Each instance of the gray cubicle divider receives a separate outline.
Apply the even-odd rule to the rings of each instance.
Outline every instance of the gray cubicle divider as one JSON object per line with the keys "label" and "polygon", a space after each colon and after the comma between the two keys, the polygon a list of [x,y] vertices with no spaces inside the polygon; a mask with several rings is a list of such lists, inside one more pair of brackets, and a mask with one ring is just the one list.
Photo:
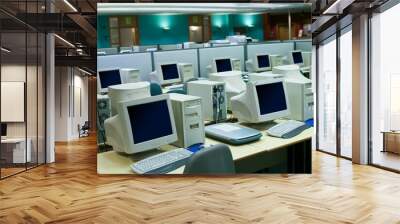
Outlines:
{"label": "gray cubicle divider", "polygon": [[214,58],[233,58],[240,59],[241,61],[242,69],[244,69],[245,68],[244,63],[244,46],[242,45],[236,45],[234,46],[226,46],[207,48],[203,48],[199,49],[200,71],[200,76],[202,77],[206,77],[207,75],[207,71],[206,67],[211,64]]}
{"label": "gray cubicle divider", "polygon": [[288,56],[289,52],[294,50],[294,43],[292,42],[284,42],[282,43],[275,43],[255,44],[251,44],[247,45],[247,57],[248,59],[252,59],[254,58],[256,54],[262,54],[277,55]]}
{"label": "gray cubicle divider", "polygon": [[149,52],[144,53],[123,54],[115,55],[98,56],[97,59],[97,69],[100,70],[111,68],[135,68],[140,70],[140,76],[143,78],[149,74],[152,70],[152,64],[151,53]]}
{"label": "gray cubicle divider", "polygon": [[308,41],[295,41],[295,50],[306,51],[311,52],[312,50],[312,42],[307,40]]}
{"label": "gray cubicle divider", "polygon": [[193,64],[195,74],[195,78],[199,76],[198,67],[198,58],[197,53],[198,55],[197,49],[182,49],[178,50],[174,50],[160,51],[154,52],[154,65],[157,67],[159,64],[164,63],[174,62],[181,63],[189,63]]}

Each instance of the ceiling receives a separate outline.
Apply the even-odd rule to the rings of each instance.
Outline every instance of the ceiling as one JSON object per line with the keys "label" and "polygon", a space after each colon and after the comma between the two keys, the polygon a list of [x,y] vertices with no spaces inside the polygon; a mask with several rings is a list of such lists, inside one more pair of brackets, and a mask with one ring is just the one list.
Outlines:
{"label": "ceiling", "polygon": [[107,15],[138,14],[166,14],[164,13],[172,14],[200,14],[223,13],[269,13],[296,12],[311,11],[311,4],[303,3],[226,3],[151,3],[98,3],[98,14],[103,15]]}

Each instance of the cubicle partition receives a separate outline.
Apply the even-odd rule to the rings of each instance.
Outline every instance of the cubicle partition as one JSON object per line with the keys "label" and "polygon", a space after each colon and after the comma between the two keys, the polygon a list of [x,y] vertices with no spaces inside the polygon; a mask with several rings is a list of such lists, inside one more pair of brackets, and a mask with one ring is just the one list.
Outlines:
{"label": "cubicle partition", "polygon": [[[247,58],[251,59],[255,57],[254,56],[258,54],[267,53],[271,55],[277,55],[288,56],[289,52],[294,50],[294,42],[287,42],[285,43],[275,43],[255,44],[251,44],[247,45]],[[311,42],[309,42],[309,43],[311,47]]]}
{"label": "cubicle partition", "polygon": [[97,70],[101,70],[117,68],[135,68],[140,70],[140,75],[142,79],[147,75],[153,70],[152,65],[153,61],[152,57],[152,53],[147,52],[145,53],[120,54],[115,55],[97,56]]}
{"label": "cubicle partition", "polygon": [[98,56],[98,70],[101,70],[111,68],[135,68],[140,69],[140,73],[142,78],[149,74],[152,71],[156,70],[156,66],[161,63],[175,62],[178,63],[192,63],[194,67],[195,76],[202,77],[207,77],[207,66],[211,64],[214,58],[235,58],[241,60],[241,65],[243,70],[246,70],[245,65],[245,60],[252,58],[257,54],[263,53],[280,55],[284,56],[288,56],[290,51],[296,50],[311,51],[311,40],[299,40],[297,41],[272,41],[268,42],[252,43],[240,45],[216,46],[204,48],[168,50],[155,51],[151,52],[142,52],[126,54],[121,54]]}
{"label": "cubicle partition", "polygon": [[307,51],[311,52],[312,50],[312,43],[311,45],[310,41],[299,40],[294,42],[295,46],[295,50],[306,51]]}
{"label": "cubicle partition", "polygon": [[214,58],[233,58],[240,59],[242,68],[244,68],[245,56],[245,49],[243,45],[237,45],[233,46],[224,46],[207,48],[203,48],[199,49],[199,57],[200,71],[201,77],[207,77],[207,69],[206,67],[211,64]]}
{"label": "cubicle partition", "polygon": [[157,66],[164,63],[189,63],[193,64],[195,74],[195,78],[199,76],[198,65],[198,53],[197,49],[183,49],[181,50],[176,50],[160,51],[154,52],[154,66],[153,70],[157,69]]}

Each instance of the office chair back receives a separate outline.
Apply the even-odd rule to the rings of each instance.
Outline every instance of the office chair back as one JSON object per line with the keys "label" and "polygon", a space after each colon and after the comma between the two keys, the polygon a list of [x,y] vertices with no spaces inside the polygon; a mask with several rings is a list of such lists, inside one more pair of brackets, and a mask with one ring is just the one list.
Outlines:
{"label": "office chair back", "polygon": [[171,90],[167,92],[169,93],[173,93],[182,94],[186,95],[188,93],[184,90],[182,89],[179,89],[175,90]]}
{"label": "office chair back", "polygon": [[233,159],[231,152],[228,146],[223,144],[217,144],[201,150],[197,152],[191,157],[186,165],[185,164],[184,174],[235,174],[235,169]]}
{"label": "office chair back", "polygon": [[161,85],[160,85],[157,83],[151,82],[150,85],[150,92],[151,96],[161,95],[162,94],[162,90]]}

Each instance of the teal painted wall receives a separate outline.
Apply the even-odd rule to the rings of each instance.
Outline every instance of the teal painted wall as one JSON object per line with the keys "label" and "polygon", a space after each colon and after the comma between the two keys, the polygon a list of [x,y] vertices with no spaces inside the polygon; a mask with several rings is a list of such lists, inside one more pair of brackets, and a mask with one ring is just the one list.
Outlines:
{"label": "teal painted wall", "polygon": [[247,35],[251,37],[257,39],[262,40],[264,39],[264,35],[263,18],[261,14],[234,14],[230,15],[211,15],[211,31],[213,40],[221,39],[225,39],[226,36],[230,35],[234,35],[234,27],[247,27]]}
{"label": "teal painted wall", "polygon": [[[140,15],[138,19],[139,19],[139,25],[140,45],[168,44],[176,44],[189,41],[188,15]],[[169,27],[169,30],[165,30],[161,27]]]}
{"label": "teal painted wall", "polygon": [[110,47],[110,42],[109,27],[108,16],[97,16],[97,48],[106,48]]}
{"label": "teal painted wall", "polygon": [[227,15],[212,15],[211,18],[211,39],[216,40],[221,39],[225,39],[226,36],[233,35],[233,29],[232,25],[230,21],[230,16],[226,14]]}
{"label": "teal painted wall", "polygon": [[[188,17],[187,15],[138,15],[139,25],[140,45],[169,44],[175,44],[185,42],[189,40]],[[215,40],[218,39],[225,39],[225,36],[234,35],[234,27],[247,27],[247,35],[256,39],[263,40],[264,36],[263,19],[262,14],[235,14],[231,15],[225,14],[219,15],[211,15],[211,39]],[[110,47],[110,41],[108,20],[108,16],[98,16],[97,19],[97,36],[98,34],[97,43],[98,48],[103,48]],[[161,28],[167,25],[170,29],[166,31]],[[250,25],[253,27],[248,27]]]}
{"label": "teal painted wall", "polygon": [[231,17],[232,23],[234,27],[247,27],[247,36],[249,36],[255,39],[262,40],[264,39],[264,37],[263,16],[260,14],[234,14],[236,15],[231,15]]}

